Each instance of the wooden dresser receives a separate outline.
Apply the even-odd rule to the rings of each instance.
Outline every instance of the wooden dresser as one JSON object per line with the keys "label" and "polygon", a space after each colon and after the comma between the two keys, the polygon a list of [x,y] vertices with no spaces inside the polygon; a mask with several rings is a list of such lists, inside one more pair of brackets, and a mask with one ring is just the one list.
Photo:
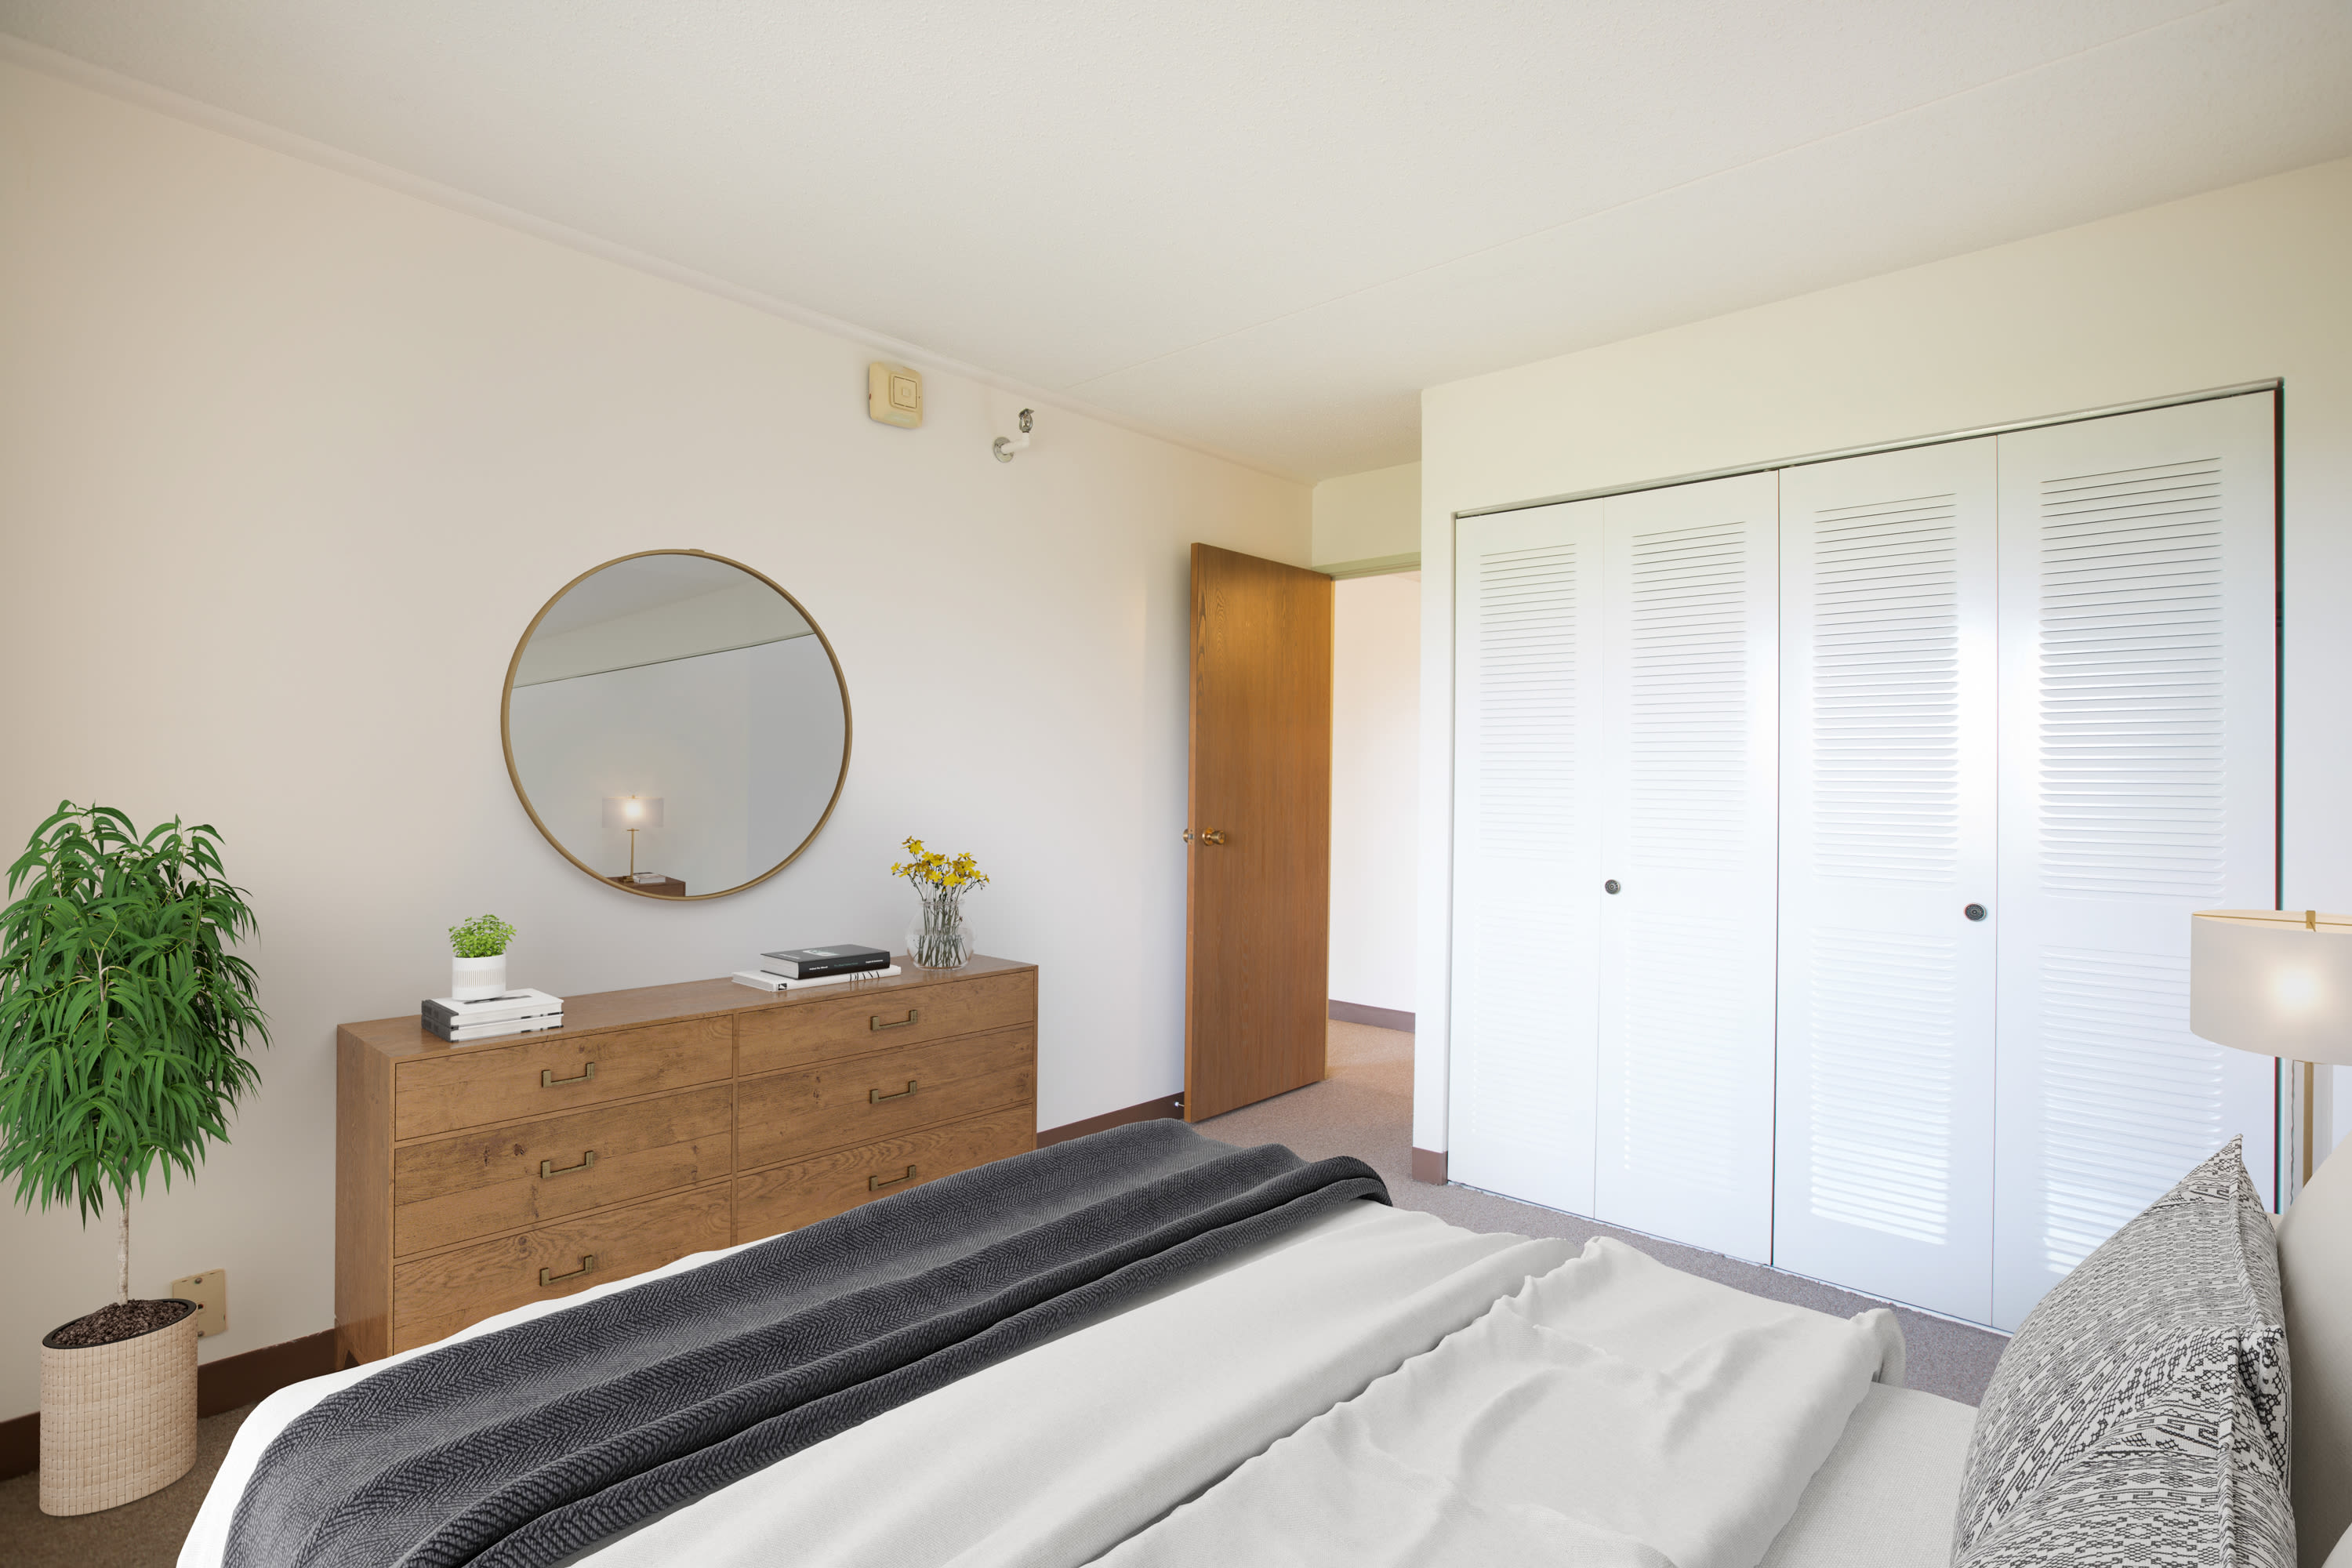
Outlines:
{"label": "wooden dresser", "polygon": [[688,1254],[791,1230],[882,1195],[1034,1147],[1036,967],[978,957],[963,967],[772,995],[723,979],[569,997],[565,1028],[457,1047],[436,1038],[412,1016],[338,1028],[336,1311],[339,1366],[429,1342],[494,1313],[641,1272]]}

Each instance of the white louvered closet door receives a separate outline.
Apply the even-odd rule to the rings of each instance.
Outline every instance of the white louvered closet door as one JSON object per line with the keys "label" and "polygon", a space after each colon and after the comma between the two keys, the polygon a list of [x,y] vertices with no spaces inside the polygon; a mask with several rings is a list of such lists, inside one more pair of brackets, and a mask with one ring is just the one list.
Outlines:
{"label": "white louvered closet door", "polygon": [[1780,1023],[1774,1262],[1781,1268],[1969,1321],[1990,1321],[1996,927],[1997,469],[1992,438],[1790,468],[1781,473],[1783,641]]}
{"label": "white louvered closet door", "polygon": [[2274,1064],[2197,1039],[2188,1029],[2189,913],[2202,907],[2273,907],[2275,872],[2275,516],[2273,399],[2265,393],[1999,437],[2002,627],[1998,1124],[1993,1322],[2012,1329],[2045,1290],[2118,1226],[2233,1134],[2244,1134],[2246,1161],[2264,1193],[2273,1186]]}
{"label": "white louvered closet door", "polygon": [[1605,500],[1607,666],[1602,870],[1583,889],[1613,879],[1622,890],[1600,896],[1601,942],[1595,1215],[1608,1222],[1761,1262],[1770,1257],[1778,683],[1777,476],[1766,473],[1614,496]]}
{"label": "white louvered closet door", "polygon": [[1591,1213],[1593,1188],[1594,999],[1596,991],[1602,650],[1602,504],[1592,500],[1463,520],[1456,531],[1454,890],[1450,1085],[1450,1174],[1454,1180],[1570,1212]]}

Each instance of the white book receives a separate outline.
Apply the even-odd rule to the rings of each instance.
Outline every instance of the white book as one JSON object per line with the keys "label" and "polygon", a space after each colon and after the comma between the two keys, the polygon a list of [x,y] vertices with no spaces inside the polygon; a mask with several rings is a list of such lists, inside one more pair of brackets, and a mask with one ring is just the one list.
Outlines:
{"label": "white book", "polygon": [[736,971],[731,978],[738,984],[770,992],[784,992],[890,977],[901,973],[900,966],[893,964],[884,968],[805,980],[793,979],[760,970]]}
{"label": "white book", "polygon": [[530,1017],[484,1024],[451,1027],[438,1036],[455,1045],[528,1032],[535,1032],[562,1027],[563,1015],[559,1012],[534,1016]]}
{"label": "white book", "polygon": [[562,1011],[563,999],[540,990],[524,987],[485,998],[462,1000],[447,997],[428,999],[421,1009],[425,1016],[454,1026],[470,1026]]}

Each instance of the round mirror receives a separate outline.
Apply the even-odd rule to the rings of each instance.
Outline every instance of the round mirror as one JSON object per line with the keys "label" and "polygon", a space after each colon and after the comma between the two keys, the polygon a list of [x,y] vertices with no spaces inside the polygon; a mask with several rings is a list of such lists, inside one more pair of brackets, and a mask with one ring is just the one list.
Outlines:
{"label": "round mirror", "polygon": [[618,559],[581,575],[552,598],[527,628],[509,666],[501,717],[508,764],[518,795],[542,835],[572,863],[608,884],[650,898],[698,899],[735,892],[773,875],[808,846],[829,816],[846,775],[851,728],[847,695],[831,644],[793,598],[764,575],[731,561],[694,551],[654,551]]}

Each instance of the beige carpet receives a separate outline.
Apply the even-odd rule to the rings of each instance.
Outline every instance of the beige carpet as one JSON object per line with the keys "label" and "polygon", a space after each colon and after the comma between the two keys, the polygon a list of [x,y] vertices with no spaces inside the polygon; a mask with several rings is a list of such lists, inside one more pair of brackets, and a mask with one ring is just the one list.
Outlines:
{"label": "beige carpet", "polygon": [[236,1429],[253,1406],[248,1405],[199,1422],[198,1455],[193,1469],[171,1486],[137,1501],[98,1513],[59,1518],[41,1514],[37,1506],[37,1473],[0,1481],[0,1563],[10,1568],[170,1568]]}
{"label": "beige carpet", "polygon": [[[1329,1025],[1328,1080],[1200,1123],[1202,1132],[1237,1144],[1280,1142],[1309,1160],[1350,1153],[1370,1163],[1386,1180],[1396,1205],[1428,1212],[1468,1229],[1583,1240],[1594,1235],[1612,1235],[1678,1268],[1759,1295],[1844,1316],[1884,1303],[1771,1269],[1601,1225],[1595,1221],[1457,1186],[1431,1186],[1411,1179],[1410,1160],[1412,1035],[1335,1021]],[[1897,1307],[1907,1347],[1909,1385],[1971,1405],[1979,1404],[2006,1337]]]}

